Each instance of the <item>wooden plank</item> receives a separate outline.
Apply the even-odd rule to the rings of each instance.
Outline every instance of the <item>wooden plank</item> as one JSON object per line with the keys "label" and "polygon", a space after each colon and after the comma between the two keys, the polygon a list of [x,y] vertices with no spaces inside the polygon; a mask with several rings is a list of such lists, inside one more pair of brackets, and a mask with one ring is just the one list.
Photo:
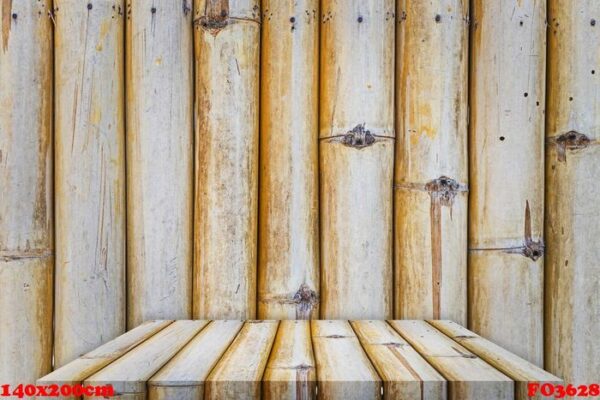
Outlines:
{"label": "wooden plank", "polygon": [[85,380],[85,385],[102,385],[111,384],[118,395],[143,395],[146,391],[146,382],[205,326],[209,321],[201,321],[181,320],[174,322],[117,360]]}
{"label": "wooden plank", "polygon": [[127,316],[129,330],[147,319],[186,319],[191,318],[193,230],[193,94],[194,86],[191,0],[129,0],[127,6],[126,32],[127,150],[127,256],[128,287]]}
{"label": "wooden plank", "polygon": [[546,236],[545,307],[546,339],[545,368],[574,385],[585,385],[600,380],[600,347],[597,342],[600,329],[600,249],[597,239],[600,235],[600,186],[598,182],[600,171],[600,64],[597,50],[600,46],[600,1],[567,1],[549,0],[548,5],[548,91],[546,105],[546,207],[545,232]]}
{"label": "wooden plank", "polygon": [[258,162],[260,23],[259,0],[195,0],[194,6],[195,82],[196,126],[195,208],[194,285],[193,318],[224,319],[250,319],[256,316],[256,286],[258,190]]}
{"label": "wooden plank", "polygon": [[463,346],[470,351],[481,358],[489,364],[515,381],[516,397],[517,400],[537,399],[541,400],[545,397],[538,392],[538,396],[528,396],[528,383],[533,382],[543,383],[546,382],[552,382],[557,383],[562,381],[559,378],[551,374],[495,344],[483,338],[454,322],[450,321],[445,321],[437,320],[435,321],[427,321],[434,327]]}
{"label": "wooden plank", "polygon": [[208,377],[205,386],[205,400],[234,399],[259,399],[261,395],[261,381],[277,331],[278,321],[247,321],[230,347]]}
{"label": "wooden plank", "polygon": [[263,16],[261,38],[261,137],[259,214],[258,317],[278,319],[310,319],[319,317],[318,301],[319,297],[318,175],[318,100],[319,0],[262,0]]}
{"label": "wooden plank", "polygon": [[76,384],[81,382],[148,339],[173,322],[171,321],[148,321],[111,341],[57,369],[51,373],[39,379],[37,383],[41,385],[60,384]]}
{"label": "wooden plank", "polygon": [[469,218],[469,328],[535,364],[542,365],[543,351],[543,258],[544,163],[544,122],[546,27],[546,1],[532,0],[516,0],[496,1],[476,0],[472,3],[472,24],[470,85]]}
{"label": "wooden plank", "polygon": [[54,359],[55,367],[59,367],[125,332],[126,302],[126,245],[124,77],[124,0],[56,0],[54,17],[55,25],[55,199],[56,223],[55,338]]}
{"label": "wooden plank", "polygon": [[53,5],[51,0],[36,1],[0,1],[0,283],[0,313],[3,325],[0,331],[0,383],[13,386],[30,383],[52,370],[52,338],[54,239],[53,234],[53,147],[52,126],[53,82],[52,78],[53,58],[52,25],[47,15]]}
{"label": "wooden plank", "polygon": [[231,320],[212,321],[172,359],[153,376],[148,382],[149,400],[181,399],[204,399],[204,389],[206,378],[235,338],[244,322]]}
{"label": "wooden plank", "polygon": [[446,318],[467,324],[467,211],[468,196],[467,111],[469,0],[397,0],[397,15],[402,15],[397,32],[397,61],[396,110],[397,132],[395,174],[395,317],[399,319]]}
{"label": "wooden plank", "polygon": [[445,379],[416,352],[414,348],[407,342],[388,324],[384,321],[351,321],[351,325],[355,332],[361,344],[383,381],[384,389],[384,399],[429,400],[439,400],[446,399],[447,385]]}
{"label": "wooden plank", "polygon": [[507,400],[514,399],[514,381],[492,367],[462,346],[449,338],[424,321],[397,320],[388,322],[399,333],[435,368],[449,381],[448,388],[448,400],[477,400],[486,399]]}
{"label": "wooden plank", "polygon": [[333,319],[390,318],[393,310],[393,265],[392,257],[394,124],[394,60],[395,4],[394,0],[325,0],[321,2],[320,93],[320,212],[321,234],[321,318]]}
{"label": "wooden plank", "polygon": [[263,399],[273,400],[282,399],[309,399],[314,397],[316,393],[316,371],[312,343],[310,325],[309,321],[299,321],[283,320],[280,325],[262,381]]}
{"label": "wooden plank", "polygon": [[347,321],[335,320],[316,320],[311,322],[311,331],[317,368],[318,394],[318,399],[339,399],[356,400],[379,399],[383,388],[381,380],[368,358],[350,325]]}

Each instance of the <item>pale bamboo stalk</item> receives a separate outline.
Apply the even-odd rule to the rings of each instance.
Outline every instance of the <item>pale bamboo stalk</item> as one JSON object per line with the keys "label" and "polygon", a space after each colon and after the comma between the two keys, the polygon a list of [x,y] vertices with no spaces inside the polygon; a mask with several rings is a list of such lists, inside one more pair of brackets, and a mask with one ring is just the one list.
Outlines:
{"label": "pale bamboo stalk", "polygon": [[394,42],[395,16],[394,1],[324,0],[322,4],[320,112],[321,220],[321,318],[379,319],[390,318],[392,314],[392,223],[394,135]]}
{"label": "pale bamboo stalk", "polygon": [[396,111],[397,130],[395,184],[395,316],[402,319],[447,318],[466,325],[467,317],[467,204],[468,200],[467,111],[468,36],[469,0],[440,0],[424,2],[419,0],[398,0],[397,13],[401,18],[397,35],[397,75],[396,96],[398,104]]}
{"label": "pale bamboo stalk", "polygon": [[261,130],[259,240],[258,289],[259,297],[258,318],[293,319],[318,318],[319,266],[318,233],[318,62],[319,0],[262,0],[263,20],[261,53]]}
{"label": "pale bamboo stalk", "polygon": [[185,319],[191,318],[193,222],[193,129],[192,125],[193,79],[193,56],[191,0],[175,2],[171,0],[130,0],[127,9],[126,75],[127,89],[127,195],[128,328],[135,327],[145,320],[166,318]]}
{"label": "pale bamboo stalk", "polygon": [[543,289],[543,210],[544,168],[543,151],[545,76],[545,29],[546,1],[534,0],[488,1],[477,0],[472,3],[472,35],[470,87],[471,125],[470,130],[469,277],[469,325],[472,330],[539,366],[543,357]]}
{"label": "pale bamboo stalk", "polygon": [[260,41],[260,10],[258,0],[196,0],[194,8],[196,79],[196,140],[194,281],[193,318],[225,319],[251,319],[256,315],[256,290],[258,162],[259,49]]}
{"label": "pale bamboo stalk", "polygon": [[546,160],[546,237],[547,243],[546,266],[546,331],[545,366],[551,372],[576,385],[597,381],[600,376],[600,351],[597,334],[600,330],[600,295],[598,278],[600,274],[600,249],[596,243],[600,233],[600,186],[598,182],[600,170],[600,67],[597,50],[600,45],[600,3],[593,1],[562,1],[550,0],[549,4],[548,91],[547,101]]}
{"label": "pale bamboo stalk", "polygon": [[0,382],[14,386],[24,383],[34,383],[36,379],[50,372],[52,365],[52,324],[54,243],[53,239],[52,132],[52,28],[48,14],[52,5],[51,0],[0,1],[0,283],[0,313],[2,320],[0,331]]}
{"label": "pale bamboo stalk", "polygon": [[60,366],[125,332],[125,182],[124,129],[124,2],[120,0],[55,0],[55,82],[56,210],[56,305],[55,328],[55,366]]}

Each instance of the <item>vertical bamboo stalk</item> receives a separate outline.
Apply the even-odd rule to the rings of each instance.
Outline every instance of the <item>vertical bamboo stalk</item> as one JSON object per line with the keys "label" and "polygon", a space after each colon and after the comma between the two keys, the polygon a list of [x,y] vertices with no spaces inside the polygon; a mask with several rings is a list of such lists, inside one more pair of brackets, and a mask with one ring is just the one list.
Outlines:
{"label": "vertical bamboo stalk", "polygon": [[537,365],[542,365],[543,335],[542,311],[543,307],[543,211],[544,169],[543,153],[545,78],[545,30],[546,0],[476,1],[472,3],[473,27],[470,98],[471,112],[470,143],[469,264],[469,326],[476,332]]}
{"label": "vertical bamboo stalk", "polygon": [[450,319],[466,325],[467,313],[467,183],[468,179],[467,124],[468,20],[469,0],[440,0],[429,2],[414,0],[398,0],[397,13],[400,17],[397,34],[397,130],[395,188],[395,317],[405,319]]}
{"label": "vertical bamboo stalk", "polygon": [[600,186],[598,180],[600,168],[600,61],[598,49],[600,45],[600,3],[593,1],[563,1],[549,0],[548,90],[547,105],[546,171],[547,199],[546,237],[548,248],[546,256],[546,369],[574,384],[588,384],[600,378],[600,350],[596,333],[600,331],[600,249],[596,243],[600,233]]}
{"label": "vertical bamboo stalk", "polygon": [[127,50],[126,54],[127,94],[127,197],[128,325],[131,329],[147,319],[186,319],[191,317],[192,280],[193,150],[192,104],[193,100],[193,57],[191,0],[175,2],[171,0],[130,0],[127,9]]}
{"label": "vertical bamboo stalk", "polygon": [[125,207],[124,104],[124,7],[123,0],[55,0],[55,70],[56,186],[56,278],[55,365],[60,366],[122,333],[125,328]]}
{"label": "vertical bamboo stalk", "polygon": [[196,119],[196,164],[194,289],[193,310],[194,318],[222,318],[253,319],[256,312],[256,284],[258,161],[258,134],[260,11],[258,0],[195,0]]}
{"label": "vertical bamboo stalk", "polygon": [[0,383],[14,386],[23,383],[34,383],[36,379],[50,372],[52,364],[53,247],[52,139],[52,27],[48,14],[52,6],[51,0],[0,1],[0,239],[0,313],[2,320],[0,331]]}
{"label": "vertical bamboo stalk", "polygon": [[394,1],[324,0],[322,4],[320,144],[321,188],[321,317],[332,319],[384,319],[392,316],[392,198],[394,144],[394,42],[395,16]]}
{"label": "vertical bamboo stalk", "polygon": [[260,176],[261,188],[259,220],[260,227],[258,275],[259,279],[259,297],[258,312],[259,318],[272,319],[303,319],[318,318],[319,257],[318,244],[318,92],[319,0],[263,0],[263,17],[261,71],[261,141]]}

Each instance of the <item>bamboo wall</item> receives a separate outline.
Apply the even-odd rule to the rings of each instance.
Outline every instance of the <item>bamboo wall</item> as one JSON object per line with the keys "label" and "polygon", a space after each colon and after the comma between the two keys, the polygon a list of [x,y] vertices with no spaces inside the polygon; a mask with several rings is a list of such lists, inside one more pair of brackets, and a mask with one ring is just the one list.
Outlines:
{"label": "bamboo wall", "polygon": [[454,320],[573,383],[589,383],[600,375],[600,346],[594,341],[600,314],[600,254],[594,240],[600,234],[598,138],[600,134],[600,6],[594,0],[471,0],[181,0],[0,0],[0,258],[0,383],[28,382],[152,318],[376,319],[399,318]]}

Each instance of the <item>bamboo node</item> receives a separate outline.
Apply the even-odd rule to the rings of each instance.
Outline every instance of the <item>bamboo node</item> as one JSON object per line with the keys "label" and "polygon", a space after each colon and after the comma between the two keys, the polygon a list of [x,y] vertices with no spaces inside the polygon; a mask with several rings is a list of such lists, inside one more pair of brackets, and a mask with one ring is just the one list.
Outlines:
{"label": "bamboo node", "polygon": [[523,247],[521,252],[525,257],[529,258],[534,261],[540,258],[544,253],[544,245],[542,241],[535,241],[531,239],[527,239]]}
{"label": "bamboo node", "polygon": [[446,176],[440,176],[440,177],[429,182],[425,185],[425,189],[430,192],[431,196],[440,199],[441,205],[446,206],[452,206],[455,197],[457,193],[461,190],[461,186],[458,182],[453,179]]}
{"label": "bamboo node", "polygon": [[365,129],[365,123],[358,125],[350,131],[343,136],[343,144],[347,146],[356,148],[360,149],[369,146],[375,142],[375,138],[370,131]]}
{"label": "bamboo node", "polygon": [[204,16],[200,17],[194,21],[194,26],[200,26],[202,29],[210,31],[213,35],[217,33],[228,25],[227,16],[223,17],[219,16],[215,17]]}
{"label": "bamboo node", "polygon": [[591,141],[585,134],[572,130],[557,137],[553,140],[557,146],[557,153],[559,161],[566,161],[566,150],[578,150],[586,148],[590,145]]}
{"label": "bamboo node", "polygon": [[315,291],[311,290],[306,284],[302,284],[297,292],[293,295],[293,300],[297,305],[297,318],[304,319],[309,319],[312,311],[315,305],[318,304],[318,297]]}

